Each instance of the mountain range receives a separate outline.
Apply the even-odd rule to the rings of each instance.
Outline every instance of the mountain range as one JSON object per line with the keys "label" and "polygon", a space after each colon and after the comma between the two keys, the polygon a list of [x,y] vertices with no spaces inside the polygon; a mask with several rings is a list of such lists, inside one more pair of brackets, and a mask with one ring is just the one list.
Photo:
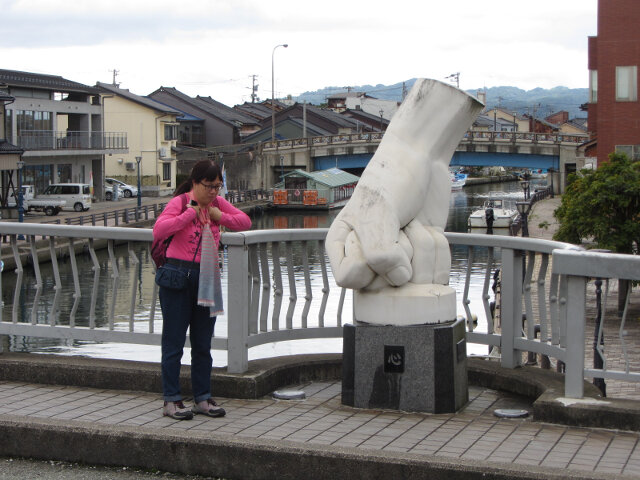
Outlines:
{"label": "mountain range", "polygon": [[[465,90],[471,95],[476,96],[478,91],[486,91],[486,109],[490,110],[496,106],[522,114],[530,114],[535,113],[536,117],[543,118],[562,110],[569,112],[569,118],[586,118],[587,112],[580,109],[581,105],[586,104],[588,99],[588,88],[571,88],[560,86],[549,89],[537,88],[530,90],[525,90],[512,86],[500,86],[494,87]],[[327,97],[334,94],[347,91],[363,92],[372,97],[384,100],[401,101],[403,97],[403,92],[408,92],[416,80],[415,78],[391,85],[365,85],[346,87],[329,86],[315,91],[306,92],[293,99],[299,102],[305,101],[314,105],[322,105],[327,103]]]}

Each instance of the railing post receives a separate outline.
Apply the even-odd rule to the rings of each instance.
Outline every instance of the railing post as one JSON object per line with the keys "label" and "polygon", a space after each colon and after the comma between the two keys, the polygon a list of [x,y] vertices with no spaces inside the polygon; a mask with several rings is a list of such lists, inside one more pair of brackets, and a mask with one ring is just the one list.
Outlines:
{"label": "railing post", "polygon": [[585,345],[585,318],[586,284],[586,277],[568,276],[567,283],[567,298],[559,301],[566,300],[566,325],[567,331],[566,342],[565,376],[565,396],[569,398],[582,398],[584,393],[584,367]]}
{"label": "railing post", "polygon": [[228,369],[228,373],[245,373],[248,368],[248,348],[247,341],[249,332],[248,325],[249,285],[248,262],[248,247],[243,244],[228,245],[228,305],[227,309],[228,329],[227,337]]}
{"label": "railing post", "polygon": [[523,272],[523,251],[504,248],[502,250],[501,310],[500,316],[502,333],[501,348],[501,358],[502,366],[506,368],[514,368],[522,364],[522,358],[521,351],[514,348],[514,338],[522,336],[522,306]]}

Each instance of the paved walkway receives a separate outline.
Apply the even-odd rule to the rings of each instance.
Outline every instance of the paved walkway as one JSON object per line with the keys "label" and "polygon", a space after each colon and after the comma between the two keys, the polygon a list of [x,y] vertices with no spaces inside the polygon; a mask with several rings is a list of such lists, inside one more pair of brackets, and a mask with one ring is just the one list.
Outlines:
{"label": "paved walkway", "polygon": [[554,210],[560,206],[561,202],[561,196],[557,195],[552,198],[546,198],[535,203],[532,207],[528,220],[528,229],[530,237],[551,240],[559,225],[553,215]]}
{"label": "paved walkway", "polygon": [[[274,446],[292,445],[321,447],[327,452],[345,451],[352,454],[375,456],[385,452],[387,458],[399,458],[417,461],[451,460],[461,467],[528,471],[537,475],[523,478],[577,478],[614,478],[613,474],[628,478],[640,478],[640,433],[544,424],[525,419],[497,418],[493,413],[496,408],[529,409],[527,401],[478,387],[470,386],[470,403],[459,413],[435,415],[359,409],[342,406],[340,402],[341,385],[337,382],[320,382],[295,386],[306,391],[307,400],[278,401],[268,397],[256,400],[218,399],[227,411],[226,418],[214,419],[198,416],[190,421],[177,421],[161,416],[161,395],[147,392],[113,391],[0,381],[0,425],[6,428],[5,422],[54,426],[61,436],[64,429],[108,428],[111,435],[126,435],[131,427],[151,431],[170,442],[195,440],[200,438],[243,441],[256,440]],[[222,470],[210,473],[217,475],[226,473]]]}

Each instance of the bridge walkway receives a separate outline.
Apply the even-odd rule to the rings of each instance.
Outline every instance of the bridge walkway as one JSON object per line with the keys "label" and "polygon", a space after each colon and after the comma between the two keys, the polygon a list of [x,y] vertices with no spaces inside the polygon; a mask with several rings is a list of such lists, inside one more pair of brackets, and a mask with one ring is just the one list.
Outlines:
{"label": "bridge walkway", "polygon": [[[190,421],[177,421],[161,416],[161,394],[137,391],[120,391],[0,380],[0,425],[3,432],[0,451],[6,454],[98,464],[123,465],[229,478],[390,478],[391,473],[400,478],[476,478],[492,473],[491,478],[640,478],[640,433],[539,423],[529,419],[497,418],[494,409],[531,409],[526,400],[479,387],[470,386],[470,403],[457,414],[424,414],[350,408],[340,404],[340,383],[335,381],[306,383],[293,386],[306,392],[306,400],[284,401],[265,397],[254,400],[227,398],[217,398],[227,412],[227,417],[216,419],[199,416]],[[403,476],[410,472],[417,477]]]}

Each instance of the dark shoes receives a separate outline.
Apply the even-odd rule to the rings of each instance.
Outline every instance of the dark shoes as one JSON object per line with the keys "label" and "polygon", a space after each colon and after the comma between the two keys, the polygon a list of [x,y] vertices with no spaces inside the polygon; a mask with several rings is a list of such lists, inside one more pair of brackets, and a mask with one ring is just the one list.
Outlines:
{"label": "dark shoes", "polygon": [[174,419],[181,420],[191,420],[193,417],[193,412],[187,408],[181,400],[179,401],[174,401],[164,402],[163,415],[168,416]]}
{"label": "dark shoes", "polygon": [[210,398],[205,401],[199,402],[192,407],[191,411],[195,414],[200,414],[205,415],[211,417],[221,417],[225,416],[226,412],[222,407],[217,404],[213,398]]}

